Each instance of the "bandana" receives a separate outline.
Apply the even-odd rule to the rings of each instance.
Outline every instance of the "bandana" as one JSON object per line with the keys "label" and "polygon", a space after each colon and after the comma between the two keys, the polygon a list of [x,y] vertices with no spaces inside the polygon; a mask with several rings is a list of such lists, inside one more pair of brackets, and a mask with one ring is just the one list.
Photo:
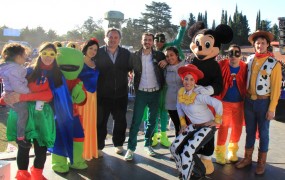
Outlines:
{"label": "bandana", "polygon": [[273,57],[274,57],[274,54],[270,52],[269,52],[262,54],[255,52],[255,57],[259,58],[270,57],[268,56]]}

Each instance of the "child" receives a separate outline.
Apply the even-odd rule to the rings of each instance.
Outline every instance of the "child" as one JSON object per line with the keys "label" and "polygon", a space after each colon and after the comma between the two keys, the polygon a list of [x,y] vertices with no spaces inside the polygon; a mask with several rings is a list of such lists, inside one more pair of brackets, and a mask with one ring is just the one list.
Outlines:
{"label": "child", "polygon": [[[3,80],[3,93],[10,94],[8,93],[14,92],[24,94],[26,94],[30,92],[27,86],[27,82],[26,78],[27,71],[23,65],[26,61],[27,57],[27,48],[17,43],[9,43],[4,46],[1,54],[2,58],[0,61],[0,76]],[[18,115],[17,128],[17,139],[16,141],[18,145],[24,148],[29,148],[32,146],[31,143],[25,140],[25,130],[26,124],[28,117],[28,110],[26,102],[20,102],[13,105],[12,107]]]}
{"label": "child", "polygon": [[[223,110],[222,103],[218,100],[208,95],[196,94],[195,89],[196,82],[200,79],[204,77],[203,72],[198,69],[195,65],[189,64],[179,68],[178,73],[183,81],[183,87],[178,91],[177,104],[177,111],[179,116],[181,129],[180,130],[180,134],[175,140],[172,144],[170,150],[175,160],[177,166],[180,172],[184,178],[189,175],[191,176],[192,167],[196,164],[203,163],[205,168],[206,174],[210,174],[214,172],[214,167],[211,160],[211,156],[214,151],[214,138],[215,126],[221,123],[221,118]],[[215,110],[216,115],[214,116],[210,109],[209,109],[208,105],[212,106]],[[181,138],[185,138],[181,144],[179,148],[181,151],[176,148]],[[189,118],[191,125],[187,126],[186,119]],[[200,156],[200,159],[195,158]],[[197,161],[193,164],[192,161]],[[187,170],[186,166],[190,168]],[[185,156],[185,154],[189,154]],[[179,158],[183,158],[180,160]]]}

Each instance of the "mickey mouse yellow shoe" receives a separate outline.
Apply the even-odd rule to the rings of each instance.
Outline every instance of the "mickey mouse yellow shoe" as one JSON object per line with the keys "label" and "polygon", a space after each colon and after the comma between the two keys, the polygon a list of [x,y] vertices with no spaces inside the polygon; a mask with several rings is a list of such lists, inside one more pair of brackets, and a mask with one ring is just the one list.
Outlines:
{"label": "mickey mouse yellow shoe", "polygon": [[214,166],[211,159],[205,159],[201,158],[201,160],[204,165],[206,169],[206,175],[212,174],[214,171]]}

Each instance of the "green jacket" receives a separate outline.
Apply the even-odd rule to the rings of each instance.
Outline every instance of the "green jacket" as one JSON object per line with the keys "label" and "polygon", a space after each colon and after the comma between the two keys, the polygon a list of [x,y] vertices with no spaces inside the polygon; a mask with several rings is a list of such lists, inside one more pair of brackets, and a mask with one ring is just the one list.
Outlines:
{"label": "green jacket", "polygon": [[180,60],[184,60],[185,56],[182,50],[180,45],[184,36],[186,29],[186,27],[184,27],[180,26],[179,31],[176,37],[173,41],[169,42],[166,42],[164,45],[164,46],[159,50],[163,52],[167,47],[174,46],[178,49]]}

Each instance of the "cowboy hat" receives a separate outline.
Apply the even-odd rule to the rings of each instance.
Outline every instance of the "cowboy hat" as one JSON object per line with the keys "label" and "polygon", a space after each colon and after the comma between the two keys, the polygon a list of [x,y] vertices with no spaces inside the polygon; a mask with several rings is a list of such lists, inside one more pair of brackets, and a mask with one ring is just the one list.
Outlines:
{"label": "cowboy hat", "polygon": [[258,30],[252,34],[248,37],[248,40],[252,45],[253,43],[254,38],[258,37],[263,36],[270,42],[273,41],[274,37],[275,36],[271,33],[266,31]]}
{"label": "cowboy hat", "polygon": [[181,78],[184,74],[185,76],[185,73],[192,73],[196,75],[198,79],[196,80],[202,79],[204,76],[203,72],[196,67],[196,66],[192,64],[188,64],[184,66],[183,66],[178,69],[178,74]]}

